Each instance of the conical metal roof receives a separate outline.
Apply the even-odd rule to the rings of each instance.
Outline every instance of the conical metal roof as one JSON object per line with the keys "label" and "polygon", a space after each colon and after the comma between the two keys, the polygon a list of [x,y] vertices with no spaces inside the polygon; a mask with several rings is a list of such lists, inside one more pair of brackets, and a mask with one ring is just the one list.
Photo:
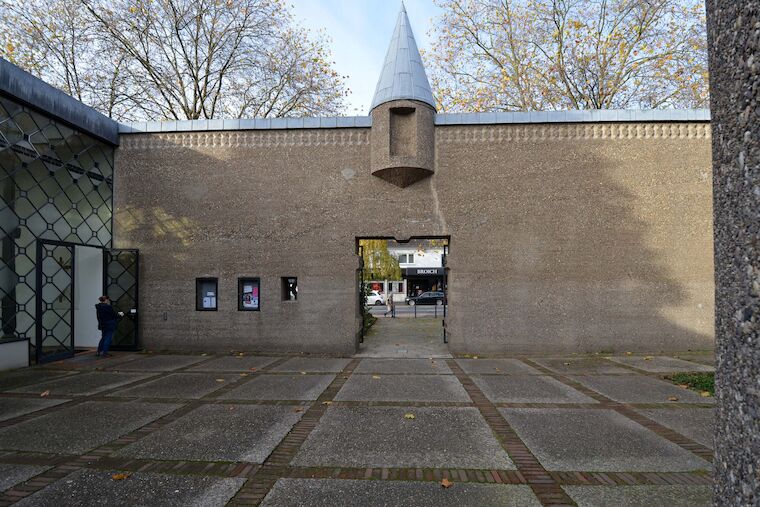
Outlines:
{"label": "conical metal roof", "polygon": [[416,100],[426,103],[435,108],[436,106],[429,82],[416,43],[405,8],[402,2],[396,25],[387,53],[371,106],[371,110],[383,103],[395,100]]}

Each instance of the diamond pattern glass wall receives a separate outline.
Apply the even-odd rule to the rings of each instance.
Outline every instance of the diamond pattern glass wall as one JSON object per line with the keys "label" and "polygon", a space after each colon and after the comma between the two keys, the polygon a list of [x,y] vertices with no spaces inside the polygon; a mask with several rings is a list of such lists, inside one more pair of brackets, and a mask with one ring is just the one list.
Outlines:
{"label": "diamond pattern glass wall", "polygon": [[[35,356],[36,243],[39,238],[102,247],[110,247],[112,234],[112,203],[113,147],[4,97],[0,97],[0,235],[2,239],[2,262],[0,266],[0,281],[2,340],[28,337],[32,346],[32,360]],[[63,270],[72,268],[65,260],[60,264]],[[59,298],[62,302],[67,295],[61,294]]]}

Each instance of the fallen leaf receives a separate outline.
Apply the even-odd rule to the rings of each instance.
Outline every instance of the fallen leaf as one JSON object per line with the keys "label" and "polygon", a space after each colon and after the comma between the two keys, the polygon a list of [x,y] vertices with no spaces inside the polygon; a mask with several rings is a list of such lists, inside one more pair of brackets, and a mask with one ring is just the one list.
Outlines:
{"label": "fallen leaf", "polygon": [[243,377],[248,376],[248,373],[240,373],[240,376]]}
{"label": "fallen leaf", "polygon": [[127,473],[116,473],[111,476],[112,480],[124,480],[130,477],[131,474]]}
{"label": "fallen leaf", "polygon": [[496,368],[494,368],[496,372],[501,371],[500,368],[495,367]]}
{"label": "fallen leaf", "polygon": [[645,355],[644,360],[649,361],[653,359],[651,356],[646,356]]}
{"label": "fallen leaf", "polygon": [[248,371],[256,372],[257,370],[257,368],[256,367],[252,367],[248,369],[250,370]]}
{"label": "fallen leaf", "polygon": [[305,371],[301,371],[300,374],[302,375],[306,375],[306,372]]}
{"label": "fallen leaf", "polygon": [[477,359],[480,358],[476,355],[472,356],[473,359]]}
{"label": "fallen leaf", "polygon": [[677,384],[679,388],[680,387],[684,389],[688,389],[690,387],[686,384]]}
{"label": "fallen leaf", "polygon": [[208,355],[207,353],[202,353],[201,356],[204,357]]}
{"label": "fallen leaf", "polygon": [[375,379],[379,379],[382,378],[378,375],[372,375],[372,378]]}
{"label": "fallen leaf", "polygon": [[710,397],[711,395],[711,393],[707,391],[701,391],[700,394],[700,396],[705,397]]}
{"label": "fallen leaf", "polygon": [[564,362],[563,364],[567,366],[568,366],[572,363],[568,362]]}
{"label": "fallen leaf", "polygon": [[216,382],[222,383],[226,381],[223,379],[218,379],[220,378],[216,379]]}
{"label": "fallen leaf", "polygon": [[332,403],[332,401],[325,401],[321,403],[324,405],[331,405]]}
{"label": "fallen leaf", "polygon": [[229,409],[231,411],[235,409],[235,408],[234,406],[230,406]]}
{"label": "fallen leaf", "polygon": [[344,379],[348,379],[350,377],[346,376],[341,377]]}
{"label": "fallen leaf", "polygon": [[49,392],[51,391],[47,390],[40,393],[40,397],[46,397],[51,393]]}
{"label": "fallen leaf", "polygon": [[405,419],[414,419],[417,417],[412,413],[406,413],[404,416]]}
{"label": "fallen leaf", "polygon": [[304,409],[301,407],[297,407],[293,409],[293,412],[298,413],[303,412]]}
{"label": "fallen leaf", "polygon": [[242,352],[237,355],[241,357],[244,356],[244,352],[243,354]]}
{"label": "fallen leaf", "polygon": [[445,478],[441,480],[441,483],[440,483],[443,488],[450,488],[453,484],[451,481],[446,478]]}
{"label": "fallen leaf", "polygon": [[625,354],[629,356],[632,355],[632,352],[625,352]]}
{"label": "fallen leaf", "polygon": [[668,397],[668,401],[678,401],[678,397],[674,396],[670,396],[672,397]]}

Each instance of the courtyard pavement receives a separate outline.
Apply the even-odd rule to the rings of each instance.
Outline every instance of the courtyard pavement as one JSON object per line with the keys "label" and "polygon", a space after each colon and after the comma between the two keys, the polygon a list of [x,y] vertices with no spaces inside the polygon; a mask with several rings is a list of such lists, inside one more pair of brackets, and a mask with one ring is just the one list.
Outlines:
{"label": "courtyard pavement", "polygon": [[50,365],[0,374],[0,505],[99,505],[432,506],[506,506],[559,505],[602,506],[698,506],[711,504],[712,400],[661,379],[671,372],[711,370],[711,355],[692,353],[681,357],[601,356],[482,358],[346,358],[128,354],[100,360],[90,353]]}

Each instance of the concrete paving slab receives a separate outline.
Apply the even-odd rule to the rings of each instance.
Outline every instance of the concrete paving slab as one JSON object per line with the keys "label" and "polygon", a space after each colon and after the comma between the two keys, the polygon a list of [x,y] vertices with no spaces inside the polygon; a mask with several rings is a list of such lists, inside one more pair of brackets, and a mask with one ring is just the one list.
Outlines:
{"label": "concrete paving slab", "polygon": [[714,371],[714,367],[671,357],[659,356],[617,356],[608,358],[612,361],[628,365],[641,370],[654,373],[696,372],[709,372]]}
{"label": "concrete paving slab", "polygon": [[595,400],[560,382],[547,376],[513,375],[472,375],[472,379],[488,398],[495,403],[597,403]]}
{"label": "concrete paving slab", "polygon": [[50,370],[39,368],[23,368],[25,369],[14,370],[0,373],[0,391],[7,392],[22,387],[40,383],[44,381],[77,374],[73,372],[56,370]]}
{"label": "concrete paving slab", "polygon": [[627,507],[650,507],[657,506],[680,507],[705,507],[712,506],[712,490],[710,486],[684,485],[668,485],[666,486],[563,486],[563,488],[580,507],[595,507],[604,506]]}
{"label": "concrete paving slab", "polygon": [[97,505],[126,507],[152,505],[186,507],[224,506],[240,488],[245,480],[241,478],[226,478],[144,473],[132,473],[127,479],[116,481],[110,478],[117,470],[108,471],[84,470],[79,470],[15,504],[19,506],[57,507],[63,505],[75,507],[87,507]]}
{"label": "concrete paving slab", "polygon": [[38,394],[48,390],[50,395],[59,395],[66,396],[77,395],[81,396],[94,394],[124,385],[146,378],[150,374],[140,373],[100,372],[88,372],[54,379],[41,383],[35,384],[17,389],[11,392]]}
{"label": "concrete paving slab", "polygon": [[345,401],[375,401],[430,402],[471,402],[470,398],[456,377],[452,375],[352,375],[337,394],[334,400]]}
{"label": "concrete paving slab", "polygon": [[284,363],[272,369],[272,371],[285,372],[299,372],[303,371],[308,373],[313,372],[321,373],[322,372],[341,372],[350,361],[350,359],[338,358],[293,358],[288,360]]}
{"label": "concrete paving slab", "polygon": [[685,360],[686,361],[698,363],[714,367],[715,365],[715,356],[713,352],[706,352],[702,353],[696,352],[694,353],[690,353],[676,354],[674,357]]}
{"label": "concrete paving slab", "polygon": [[33,477],[44,472],[52,467],[46,466],[18,465],[0,463],[0,491],[4,491]]}
{"label": "concrete paving slab", "polygon": [[223,356],[203,363],[188,369],[187,371],[204,371],[227,372],[250,372],[252,368],[260,369],[276,361],[281,358],[276,357],[254,356],[239,356]]}
{"label": "concrete paving slab", "polygon": [[354,373],[395,374],[451,374],[452,372],[444,360],[440,359],[430,359],[408,358],[404,359],[396,358],[367,358],[362,360],[358,367],[354,371]]}
{"label": "concrete paving slab", "polygon": [[407,507],[439,507],[444,505],[467,507],[499,506],[506,507],[537,507],[541,505],[528,486],[486,484],[456,483],[448,489],[442,488],[438,483],[397,481],[346,480],[324,479],[279,479],[260,505],[267,507],[362,507],[370,506]]}
{"label": "concrete paving slab", "polygon": [[335,374],[321,375],[270,375],[262,374],[256,376],[251,380],[221,396],[220,399],[252,400],[316,400],[323,391],[328,387],[335,377]]}
{"label": "concrete paving slab", "polygon": [[4,421],[40,410],[61,404],[70,401],[65,399],[55,399],[43,398],[39,399],[15,398],[0,398],[0,421]]}
{"label": "concrete paving slab", "polygon": [[0,429],[0,449],[69,454],[80,454],[108,442],[145,425],[176,409],[179,405],[159,403],[121,402],[97,402],[93,401],[66,408],[7,428]]}
{"label": "concrete paving slab", "polygon": [[303,414],[294,412],[293,407],[268,405],[222,405],[214,404],[201,406],[156,432],[120,450],[117,454],[123,456],[168,460],[239,461],[262,463]]}
{"label": "concrete paving slab", "polygon": [[202,373],[177,373],[167,375],[153,381],[116,391],[108,396],[117,397],[160,398],[191,399],[197,399],[221,388],[230,383],[239,379],[239,375]]}
{"label": "concrete paving slab", "polygon": [[500,410],[517,433],[547,470],[558,471],[586,470],[591,471],[689,471],[699,469],[710,469],[710,464],[673,443],[662,438],[635,422],[612,410],[554,409],[517,409],[505,408]]}
{"label": "concrete paving slab", "polygon": [[51,363],[44,366],[50,369],[62,368],[82,370],[88,370],[104,368],[130,361],[142,356],[135,353],[112,352],[112,357],[107,358],[98,356],[94,353],[82,353],[76,354],[73,358],[69,358]]}
{"label": "concrete paving slab", "polygon": [[[478,468],[514,469],[514,465],[496,439],[477,409],[468,407],[435,408],[429,407],[333,407],[328,408],[317,426],[304,443],[291,464],[309,466],[413,467]],[[404,418],[407,413],[414,414],[414,419]]]}
{"label": "concrete paving slab", "polygon": [[669,408],[647,409],[636,409],[636,411],[665,426],[697,442],[710,448],[714,448],[713,441],[714,425],[715,413],[713,408],[702,408],[691,407],[687,408]]}
{"label": "concrete paving slab", "polygon": [[364,338],[364,342],[360,344],[360,349],[354,357],[381,358],[452,358],[447,346],[443,341],[443,329],[441,325],[441,318],[410,318],[411,313],[406,313],[404,318],[400,312],[398,318],[382,317],[378,315],[378,320],[372,327]]}
{"label": "concrete paving slab", "polygon": [[149,371],[153,372],[170,371],[185,367],[203,361],[208,360],[209,356],[189,355],[152,355],[139,358],[122,364],[114,365],[111,369],[115,369],[121,371]]}
{"label": "concrete paving slab", "polygon": [[[702,397],[696,392],[685,389],[666,381],[642,375],[610,376],[596,375],[598,376],[572,376],[571,378],[596,391],[616,401],[627,403],[714,403],[714,397]],[[669,397],[677,397],[677,401],[670,401]]]}
{"label": "concrete paving slab", "polygon": [[539,375],[542,373],[517,359],[509,358],[507,359],[456,359],[456,361],[463,370],[469,374],[522,374]]}
{"label": "concrete paving slab", "polygon": [[629,374],[634,372],[606,359],[593,357],[574,357],[572,358],[536,358],[531,360],[557,373],[564,374]]}

